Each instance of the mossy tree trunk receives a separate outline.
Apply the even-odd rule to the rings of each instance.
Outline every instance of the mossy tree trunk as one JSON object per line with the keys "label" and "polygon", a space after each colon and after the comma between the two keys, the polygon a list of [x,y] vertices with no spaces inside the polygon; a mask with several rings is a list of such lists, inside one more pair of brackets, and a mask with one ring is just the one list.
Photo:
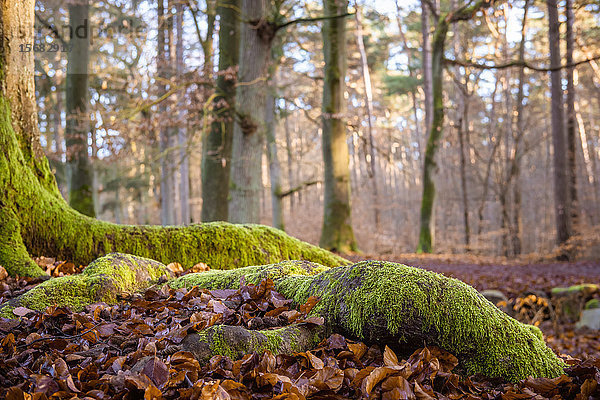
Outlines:
{"label": "mossy tree trunk", "polygon": [[471,19],[477,11],[493,3],[493,0],[480,0],[475,3],[444,14],[438,19],[433,38],[432,63],[433,105],[433,118],[428,137],[425,151],[423,169],[423,190],[420,215],[420,231],[417,252],[428,253],[433,252],[434,242],[432,233],[434,221],[435,182],[434,178],[437,167],[435,160],[439,143],[443,135],[444,119],[443,88],[444,55],[446,38],[450,26],[456,22]]}
{"label": "mossy tree trunk", "polygon": [[[311,296],[319,300],[309,315],[323,317],[323,326],[292,325],[272,331],[249,331],[239,327],[215,326],[199,333],[189,335],[182,344],[185,350],[191,351],[203,362],[216,353],[238,359],[249,352],[270,350],[275,353],[290,353],[309,350],[328,334],[337,333],[369,343],[376,343],[407,351],[426,344],[439,346],[456,355],[467,373],[480,373],[490,377],[500,377],[513,381],[529,377],[554,377],[561,374],[565,364],[545,345],[541,331],[536,327],[520,323],[505,314],[473,288],[461,281],[432,272],[389,262],[367,261],[352,265],[329,268],[314,263],[299,261],[287,261],[276,264],[246,267],[228,271],[218,270],[185,275],[167,282],[173,288],[197,286],[206,289],[238,289],[242,283],[255,284],[271,278],[277,291],[298,305],[305,304]],[[68,305],[76,310],[97,301],[115,302],[117,294],[141,289],[169,274],[165,266],[154,261],[121,254],[112,254],[95,261],[78,276],[50,279],[14,300],[2,309],[2,315],[11,316],[12,310],[19,306],[40,309],[56,304]]]}
{"label": "mossy tree trunk", "polygon": [[[322,148],[324,164],[324,213],[320,245],[325,248],[342,252],[356,251],[356,243],[352,227],[351,216],[349,156],[346,131],[344,99],[346,68],[346,18],[334,18],[323,21],[323,38],[325,63],[322,111],[323,128],[322,133]],[[325,15],[342,15],[347,13],[348,0],[323,0]]]}
{"label": "mossy tree trunk", "polygon": [[225,0],[219,2],[217,8],[220,23],[219,36],[219,74],[217,78],[217,91],[214,101],[214,120],[211,125],[211,129],[203,142],[202,169],[202,213],[201,217],[203,222],[228,221],[228,204],[232,143],[234,125],[235,77],[231,70],[237,66],[239,61],[240,22],[239,18],[240,0]]}
{"label": "mossy tree trunk", "polygon": [[43,271],[33,262],[30,255],[43,255],[85,264],[109,252],[119,251],[150,258],[166,263],[176,261],[188,268],[199,262],[205,262],[215,268],[235,268],[240,266],[273,262],[291,258],[306,259],[329,265],[344,264],[345,260],[328,252],[290,237],[275,229],[257,225],[238,226],[225,223],[200,224],[182,228],[147,226],[122,226],[96,220],[81,214],[67,205],[60,194],[40,144],[36,115],[33,54],[19,51],[19,42],[33,42],[34,0],[17,1],[1,0],[2,12],[0,16],[0,82],[2,86],[0,94],[0,199],[0,263],[13,275],[43,275]]}
{"label": "mossy tree trunk", "polygon": [[66,127],[65,134],[67,153],[67,164],[69,168],[69,204],[76,210],[90,217],[95,217],[93,189],[93,167],[88,152],[88,138],[90,133],[88,72],[91,32],[89,28],[89,0],[77,0],[69,4],[69,25],[71,29],[69,44],[68,61],[66,81]]}

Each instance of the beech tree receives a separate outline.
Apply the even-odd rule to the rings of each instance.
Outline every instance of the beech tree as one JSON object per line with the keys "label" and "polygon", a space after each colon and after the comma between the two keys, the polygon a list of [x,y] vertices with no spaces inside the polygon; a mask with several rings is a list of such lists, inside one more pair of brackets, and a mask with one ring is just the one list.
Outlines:
{"label": "beech tree", "polygon": [[202,169],[202,222],[228,221],[228,207],[229,185],[231,166],[231,151],[234,125],[235,79],[236,75],[234,71],[239,62],[240,0],[225,0],[218,2],[217,11],[219,18],[219,59],[218,63],[219,73],[216,84],[216,95],[214,101],[214,120],[211,124],[211,128],[203,142]]}
{"label": "beech tree", "polygon": [[88,78],[90,37],[91,33],[89,23],[89,0],[76,0],[69,3],[69,42],[68,63],[66,81],[66,127],[65,134],[67,153],[67,163],[69,167],[69,203],[76,210],[91,217],[95,216],[93,192],[93,178],[91,161],[88,154],[88,140],[90,131],[89,108]]}
{"label": "beech tree", "polygon": [[571,224],[570,220],[571,212],[569,204],[569,188],[566,149],[567,151],[564,123],[564,107],[561,64],[558,7],[556,0],[546,0],[549,27],[548,33],[550,56],[550,67],[554,69],[550,72],[551,80],[551,110],[553,154],[554,176],[554,193],[557,245],[565,244],[571,235]]}
{"label": "beech tree", "polygon": [[[349,157],[344,113],[346,101],[344,97],[346,70],[346,22],[344,17],[327,19],[323,23],[323,47],[325,63],[325,75],[323,87],[322,120],[322,148],[324,164],[324,178],[325,186],[324,213],[320,244],[324,248],[341,252],[356,251],[356,242],[352,228],[351,215]],[[347,11],[348,4],[347,0],[323,0],[325,16],[345,15]]]}
{"label": "beech tree", "polygon": [[423,169],[423,191],[421,203],[420,222],[420,230],[417,251],[427,253],[433,251],[433,237],[432,233],[434,221],[433,214],[435,195],[435,186],[434,177],[437,166],[435,159],[439,143],[443,135],[444,115],[443,92],[444,54],[448,31],[453,23],[470,19],[480,10],[492,4],[494,0],[480,0],[472,4],[468,4],[439,17],[433,37],[432,58],[433,112],[433,118],[428,137],[425,151]]}

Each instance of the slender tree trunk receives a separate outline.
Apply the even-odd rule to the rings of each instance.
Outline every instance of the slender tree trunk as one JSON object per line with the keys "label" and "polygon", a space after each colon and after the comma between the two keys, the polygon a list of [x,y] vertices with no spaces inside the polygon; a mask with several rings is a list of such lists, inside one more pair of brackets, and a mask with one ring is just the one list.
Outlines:
{"label": "slender tree trunk", "polygon": [[[171,130],[166,120],[167,110],[166,100],[160,102],[159,113],[162,117],[159,135],[160,149],[160,175],[161,225],[174,225],[173,177],[173,173],[169,159],[169,151],[171,147]],[[172,42],[167,42],[170,38],[169,31],[170,7],[167,7],[167,14],[165,11],[164,0],[158,0],[157,14],[158,18],[158,40],[157,57],[158,93],[159,97],[165,94],[167,90],[166,81],[169,75],[170,53]]]}
{"label": "slender tree trunk", "polygon": [[281,186],[281,168],[277,152],[276,129],[276,117],[275,113],[277,96],[277,85],[276,72],[273,72],[268,90],[266,108],[266,114],[265,118],[266,126],[267,148],[267,154],[269,167],[271,186],[272,222],[272,226],[285,231],[283,215],[283,200],[281,196],[282,191]]}
{"label": "slender tree trunk", "polygon": [[365,88],[365,102],[367,113],[367,128],[369,148],[369,161],[373,194],[373,200],[372,204],[374,215],[375,230],[379,230],[380,220],[378,184],[377,180],[378,178],[376,154],[373,131],[373,124],[374,116],[373,103],[372,86],[367,56],[364,43],[361,10],[357,9],[355,13],[356,23],[357,42],[361,59],[361,66],[363,83]]}
{"label": "slender tree trunk", "polygon": [[232,142],[234,126],[235,82],[235,74],[224,72],[236,68],[239,62],[240,26],[239,18],[240,0],[224,0],[219,2],[217,9],[220,23],[219,36],[219,74],[217,78],[217,92],[214,102],[214,120],[211,125],[211,129],[203,142],[202,171],[202,221],[228,221],[228,205]]}
{"label": "slender tree trunk", "polygon": [[[577,126],[575,108],[575,89],[573,73],[574,73],[574,67],[568,67],[566,71],[567,86],[566,107],[567,148],[569,197],[571,231],[576,234],[579,216],[579,209],[577,189],[577,166],[576,162]],[[573,10],[573,0],[566,0],[566,64],[569,65],[573,64],[574,38],[574,26],[575,18]]]}
{"label": "slender tree trunk", "polygon": [[266,84],[268,64],[274,32],[267,18],[268,9],[266,0],[244,0],[242,4],[242,21],[240,51],[240,60],[239,81],[236,93],[236,115],[233,136],[231,180],[229,208],[229,221],[240,223],[256,223],[260,222],[262,183],[261,175],[262,167],[262,158],[266,133],[266,127],[264,122],[266,102]]}
{"label": "slender tree trunk", "polygon": [[[551,111],[552,131],[554,178],[554,191],[557,244],[562,246],[571,237],[570,225],[569,186],[567,172],[567,164],[564,122],[563,94],[560,69],[551,71],[551,88],[552,104]],[[548,11],[550,59],[552,68],[559,68],[561,64],[559,23],[557,1],[553,0],[546,1]],[[563,254],[561,258],[567,256]]]}
{"label": "slender tree trunk", "polygon": [[428,5],[423,1],[421,1],[421,19],[422,41],[422,60],[423,82],[423,86],[425,97],[425,122],[426,120],[425,132],[430,133],[433,121],[434,115],[433,85],[432,52],[430,34],[430,10]]}
{"label": "slender tree trunk", "polygon": [[[179,91],[177,99],[178,107],[177,132],[177,137],[179,149],[180,161],[179,169],[180,173],[179,192],[181,216],[178,222],[182,225],[186,225],[191,222],[190,213],[190,197],[188,144],[185,120],[185,110],[184,91]],[[176,13],[175,12],[176,23],[176,46],[175,53],[176,73],[178,82],[183,78],[184,68],[183,40],[184,14],[183,4],[178,1],[175,5]]]}
{"label": "slender tree trunk", "polygon": [[[294,183],[293,162],[293,154],[292,147],[291,134],[289,124],[289,117],[286,112],[284,119],[284,129],[285,133],[287,162],[288,184],[290,188],[294,187]],[[293,210],[294,206],[294,199],[296,195],[295,193],[289,196],[290,200],[290,210]]]}
{"label": "slender tree trunk", "polygon": [[93,181],[92,166],[88,153],[88,144],[90,124],[88,110],[88,74],[90,35],[89,24],[89,5],[88,0],[78,0],[69,4],[69,24],[72,29],[69,42],[72,48],[68,55],[68,62],[66,84],[66,111],[67,117],[65,134],[67,151],[67,163],[69,167],[69,201],[71,206],[78,211],[89,216],[95,217],[93,195]]}
{"label": "slender tree trunk", "polygon": [[[515,148],[512,165],[511,174],[513,177],[513,227],[511,240],[514,254],[519,256],[522,252],[521,227],[522,223],[521,216],[521,180],[520,178],[522,153],[520,144],[525,132],[525,127],[523,115],[523,110],[525,75],[525,67],[519,68],[519,81],[517,94],[516,111],[516,132]],[[519,59],[522,63],[525,59],[526,27],[530,0],[525,0],[524,15],[522,20],[521,35],[521,40],[519,48]]]}
{"label": "slender tree trunk", "polygon": [[[325,68],[325,76],[323,89],[322,116],[323,123],[322,136],[322,147],[324,163],[324,178],[325,186],[324,213],[320,244],[324,248],[341,252],[356,251],[356,244],[351,221],[349,154],[347,140],[345,116],[345,101],[344,97],[346,70],[346,18],[333,18],[323,22],[323,33]],[[340,15],[346,13],[348,5],[347,0],[323,0],[325,15]]]}
{"label": "slender tree trunk", "polygon": [[437,167],[435,158],[439,141],[442,137],[444,118],[443,93],[443,57],[445,45],[445,41],[449,26],[445,20],[440,19],[435,31],[433,45],[432,67],[433,87],[433,99],[434,107],[433,122],[430,129],[424,158],[423,179],[423,191],[421,207],[420,230],[417,252],[429,253],[432,252],[434,243],[432,232],[435,221],[433,217],[433,212],[435,196],[435,186],[434,179],[435,171]]}

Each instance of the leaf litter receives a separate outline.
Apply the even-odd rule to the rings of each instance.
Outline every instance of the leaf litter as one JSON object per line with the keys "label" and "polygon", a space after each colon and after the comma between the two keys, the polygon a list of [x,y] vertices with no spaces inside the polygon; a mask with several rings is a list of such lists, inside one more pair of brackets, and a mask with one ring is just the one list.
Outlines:
{"label": "leaf litter", "polygon": [[[151,288],[144,293],[125,297],[118,305],[92,304],[78,314],[65,308],[51,307],[42,313],[23,308],[15,311],[22,317],[18,320],[0,319],[0,397],[11,400],[32,399],[383,399],[579,399],[600,398],[600,367],[598,333],[590,331],[574,332],[572,325],[561,326],[558,332],[548,320],[539,325],[547,335],[548,344],[570,364],[563,375],[555,379],[531,378],[515,383],[479,376],[463,376],[459,359],[442,349],[431,346],[415,349],[382,347],[358,342],[335,333],[309,351],[292,355],[274,355],[269,352],[248,354],[238,361],[218,354],[202,365],[188,352],[182,351],[179,344],[187,335],[217,324],[236,325],[251,329],[271,329],[302,321],[323,324],[322,320],[306,317],[319,299],[313,298],[298,307],[275,291],[272,281],[266,280],[257,285],[244,285],[238,290],[218,290]],[[3,302],[35,286],[39,281],[26,278],[8,278],[3,281],[0,294]],[[48,259],[48,270],[57,275],[73,269]]]}

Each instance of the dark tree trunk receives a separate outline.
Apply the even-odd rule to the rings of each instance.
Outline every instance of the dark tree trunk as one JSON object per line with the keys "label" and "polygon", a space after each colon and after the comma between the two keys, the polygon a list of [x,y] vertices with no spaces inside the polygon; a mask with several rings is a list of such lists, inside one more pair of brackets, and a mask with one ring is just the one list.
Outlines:
{"label": "dark tree trunk", "polygon": [[[561,66],[559,22],[557,0],[547,0],[549,28],[549,41],[551,68],[558,68],[551,72],[551,111],[553,154],[554,178],[554,192],[557,244],[564,245],[571,236],[570,223],[569,190],[566,153],[567,147],[565,141],[563,95],[561,79],[561,69],[557,69]],[[567,256],[563,253],[561,257]]]}
{"label": "dark tree trunk", "polygon": [[90,35],[89,6],[88,0],[78,0],[69,4],[69,21],[71,36],[68,44],[72,47],[68,55],[68,62],[66,82],[66,130],[65,134],[67,151],[67,162],[69,169],[69,203],[76,210],[86,215],[94,217],[93,179],[92,166],[88,153],[88,145],[90,126],[88,106],[88,76]]}
{"label": "dark tree trunk", "polygon": [[236,74],[230,71],[237,67],[239,61],[240,19],[239,10],[241,4],[240,0],[225,0],[219,2],[217,9],[220,23],[219,38],[219,74],[217,78],[217,94],[214,101],[214,120],[211,125],[211,129],[203,142],[202,173],[202,221],[228,221],[228,207],[229,185],[231,165],[231,155],[234,121],[235,88]]}

